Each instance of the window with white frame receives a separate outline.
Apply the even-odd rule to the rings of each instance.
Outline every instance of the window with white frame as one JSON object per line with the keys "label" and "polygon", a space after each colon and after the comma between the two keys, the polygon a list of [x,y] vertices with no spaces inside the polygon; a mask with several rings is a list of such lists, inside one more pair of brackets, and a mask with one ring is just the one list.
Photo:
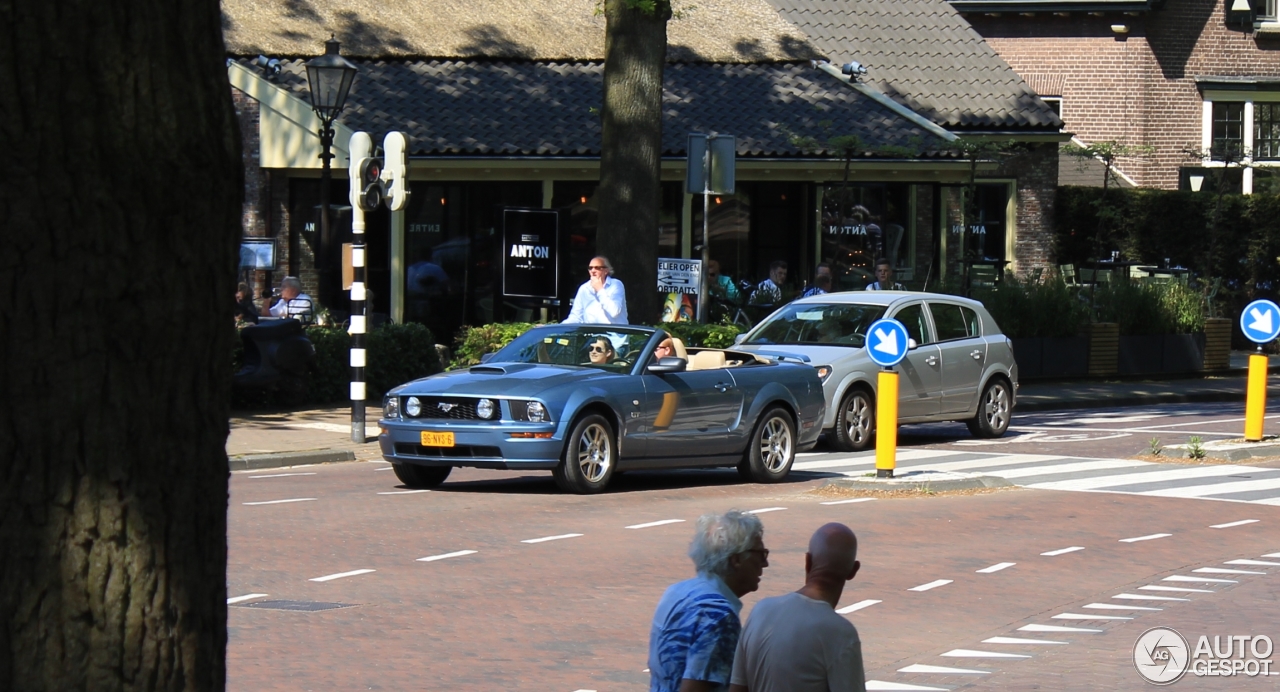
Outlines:
{"label": "window with white frame", "polygon": [[1261,21],[1271,21],[1273,22],[1277,20],[1277,0],[1263,0],[1260,2],[1255,2],[1258,12],[1257,19]]}
{"label": "window with white frame", "polygon": [[1244,151],[1244,134],[1245,130],[1244,113],[1244,102],[1214,102],[1212,109],[1212,135],[1210,151],[1212,160],[1238,160]]}
{"label": "window with white frame", "polygon": [[1255,102],[1253,110],[1254,130],[1254,160],[1280,160],[1280,103]]}

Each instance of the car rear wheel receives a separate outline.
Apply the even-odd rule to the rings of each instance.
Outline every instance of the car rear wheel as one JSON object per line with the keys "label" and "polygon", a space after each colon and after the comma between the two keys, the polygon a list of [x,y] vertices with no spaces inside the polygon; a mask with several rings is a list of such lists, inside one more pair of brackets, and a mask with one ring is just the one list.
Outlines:
{"label": "car rear wheel", "polygon": [[591,413],[578,421],[569,438],[562,461],[552,472],[558,487],[565,491],[581,494],[591,494],[603,491],[611,478],[617,462],[617,447],[612,428],[603,416]]}
{"label": "car rear wheel", "polygon": [[781,481],[787,476],[794,461],[796,444],[795,426],[791,417],[785,409],[776,407],[768,410],[762,415],[754,430],[743,460],[738,469],[740,474],[747,480],[759,483],[772,483]]}
{"label": "car rear wheel", "polygon": [[976,417],[965,422],[970,431],[976,438],[993,438],[1002,436],[1007,431],[1011,416],[1011,399],[1009,386],[1002,378],[995,378],[988,383],[982,392]]}
{"label": "car rear wheel", "polygon": [[865,450],[873,444],[875,427],[875,410],[871,394],[864,389],[856,388],[846,393],[837,412],[832,445],[839,451],[851,452]]}
{"label": "car rear wheel", "polygon": [[393,464],[393,470],[398,479],[405,485],[411,488],[427,488],[439,486],[451,473],[453,467],[430,467],[407,464]]}

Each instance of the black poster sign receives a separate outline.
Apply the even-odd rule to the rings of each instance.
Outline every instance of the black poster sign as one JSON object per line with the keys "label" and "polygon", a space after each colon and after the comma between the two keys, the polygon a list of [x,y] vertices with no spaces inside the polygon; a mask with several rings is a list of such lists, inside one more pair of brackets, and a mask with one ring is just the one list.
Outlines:
{"label": "black poster sign", "polygon": [[558,230],[559,212],[551,210],[503,209],[503,296],[519,297],[555,298],[557,294],[559,261]]}

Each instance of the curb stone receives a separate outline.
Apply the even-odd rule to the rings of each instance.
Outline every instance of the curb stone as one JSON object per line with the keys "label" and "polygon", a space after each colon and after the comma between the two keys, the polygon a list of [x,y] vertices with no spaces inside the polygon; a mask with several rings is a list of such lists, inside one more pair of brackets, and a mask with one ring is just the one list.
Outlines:
{"label": "curb stone", "polygon": [[355,454],[349,450],[330,450],[319,450],[241,455],[229,457],[229,470],[234,471],[241,471],[329,463],[347,462],[356,460]]}
{"label": "curb stone", "polygon": [[1015,485],[1003,478],[991,476],[974,476],[951,478],[912,479],[909,475],[898,478],[835,479],[826,481],[821,487],[833,487],[853,490],[876,491],[912,490],[919,491],[941,491],[964,490],[985,488],[1009,487]]}

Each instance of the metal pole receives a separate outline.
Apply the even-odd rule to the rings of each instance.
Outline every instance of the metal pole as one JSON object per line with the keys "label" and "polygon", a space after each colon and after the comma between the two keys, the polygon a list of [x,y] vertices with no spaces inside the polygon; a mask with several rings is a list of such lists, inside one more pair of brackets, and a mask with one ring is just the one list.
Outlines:
{"label": "metal pole", "polygon": [[704,199],[701,262],[697,314],[697,321],[705,324],[707,312],[707,302],[709,295],[707,276],[707,266],[710,258],[709,253],[709,218],[710,172],[711,149],[709,141],[703,156],[704,182],[703,195]]}
{"label": "metal pole", "polygon": [[878,373],[877,392],[876,440],[876,474],[878,478],[893,478],[896,465],[896,454],[898,418],[899,374],[887,368]]}
{"label": "metal pole", "polygon": [[365,410],[366,388],[364,368],[367,363],[365,341],[366,326],[365,287],[365,216],[358,204],[352,204],[352,229],[353,235],[352,254],[353,279],[350,291],[351,308],[349,322],[349,331],[351,338],[350,358],[351,441],[362,444],[366,442],[366,414]]}
{"label": "metal pole", "polygon": [[1249,356],[1246,403],[1246,419],[1244,439],[1250,442],[1257,442],[1263,439],[1266,402],[1268,363],[1268,358],[1262,351],[1262,346],[1258,345],[1258,352]]}

